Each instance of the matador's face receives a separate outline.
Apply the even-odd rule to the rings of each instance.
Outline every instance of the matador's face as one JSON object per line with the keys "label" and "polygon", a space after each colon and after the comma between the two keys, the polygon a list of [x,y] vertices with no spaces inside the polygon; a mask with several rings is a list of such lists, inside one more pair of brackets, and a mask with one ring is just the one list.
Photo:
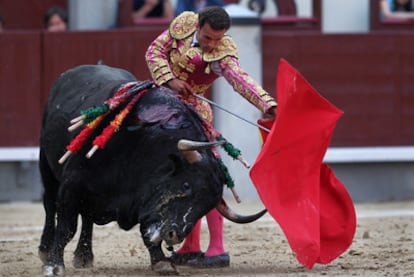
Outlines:
{"label": "matador's face", "polygon": [[227,30],[226,29],[222,30],[215,30],[211,28],[210,24],[206,23],[201,28],[197,28],[197,39],[203,52],[210,52],[214,50],[217,46],[219,42],[223,37],[225,34]]}

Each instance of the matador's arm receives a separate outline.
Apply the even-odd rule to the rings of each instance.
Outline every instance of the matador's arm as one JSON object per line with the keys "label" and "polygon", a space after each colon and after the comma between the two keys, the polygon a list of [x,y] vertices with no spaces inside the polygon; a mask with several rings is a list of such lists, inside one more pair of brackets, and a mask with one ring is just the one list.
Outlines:
{"label": "matador's arm", "polygon": [[275,99],[271,96],[251,77],[241,68],[239,62],[237,58],[232,56],[228,56],[220,60],[220,67],[222,71],[223,76],[233,88],[236,91],[240,94],[247,100],[255,106],[264,113],[268,112],[272,108],[277,106]]}
{"label": "matador's arm", "polygon": [[164,84],[170,80],[174,78],[171,68],[169,64],[169,53],[171,50],[174,39],[170,35],[169,31],[167,29],[153,41],[150,45],[146,52],[145,57],[146,61],[152,77],[156,85],[160,86]]}

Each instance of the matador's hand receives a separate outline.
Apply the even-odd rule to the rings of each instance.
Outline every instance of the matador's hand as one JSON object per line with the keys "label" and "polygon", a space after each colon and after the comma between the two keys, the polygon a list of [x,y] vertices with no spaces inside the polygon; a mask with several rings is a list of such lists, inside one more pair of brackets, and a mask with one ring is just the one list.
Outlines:
{"label": "matador's hand", "polygon": [[171,89],[184,96],[187,96],[188,94],[192,94],[194,93],[191,86],[186,82],[182,80],[178,79],[175,78],[167,82],[167,86]]}
{"label": "matador's hand", "polygon": [[268,109],[264,115],[263,118],[264,121],[270,121],[275,119],[276,115],[276,107],[271,107],[273,108]]}

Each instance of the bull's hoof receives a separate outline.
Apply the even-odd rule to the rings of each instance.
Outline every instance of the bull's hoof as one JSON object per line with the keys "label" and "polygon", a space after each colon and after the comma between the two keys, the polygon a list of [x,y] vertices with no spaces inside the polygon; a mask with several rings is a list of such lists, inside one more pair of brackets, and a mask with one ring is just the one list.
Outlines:
{"label": "bull's hoof", "polygon": [[38,251],[38,255],[44,266],[45,265],[46,265],[47,262],[48,252],[47,252],[40,250]]}
{"label": "bull's hoof", "polygon": [[169,261],[161,261],[153,265],[152,266],[152,270],[156,272],[161,275],[179,275],[179,273],[175,265]]}
{"label": "bull's hoof", "polygon": [[73,261],[73,266],[76,268],[92,268],[93,266],[93,257],[87,256],[76,256],[75,254]]}
{"label": "bull's hoof", "polygon": [[65,274],[65,269],[63,265],[44,265],[43,268],[43,276],[45,277],[60,276],[64,276]]}

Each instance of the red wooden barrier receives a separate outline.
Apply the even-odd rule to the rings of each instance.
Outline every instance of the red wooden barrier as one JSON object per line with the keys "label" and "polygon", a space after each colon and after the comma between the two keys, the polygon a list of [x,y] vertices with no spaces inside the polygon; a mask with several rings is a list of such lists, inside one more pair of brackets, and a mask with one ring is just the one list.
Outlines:
{"label": "red wooden barrier", "polygon": [[43,98],[45,100],[53,81],[63,72],[68,69],[81,64],[95,64],[100,60],[105,64],[116,67],[121,67],[131,72],[140,79],[148,79],[150,76],[144,58],[145,51],[149,44],[155,37],[159,33],[149,30],[121,29],[123,30],[103,31],[77,32],[55,33],[44,33],[44,40],[43,59],[44,71],[43,80],[45,87]]}
{"label": "red wooden barrier", "polygon": [[[414,44],[414,33],[390,33],[376,32],[371,34],[337,35],[322,35],[319,31],[293,32],[278,32],[265,24],[262,31],[263,85],[268,91],[275,95],[275,79],[278,62],[281,57],[285,58],[302,73],[319,92],[344,111],[345,115],[339,122],[332,141],[332,146],[372,146],[413,145],[414,139],[414,71],[414,53],[410,46]],[[0,146],[37,146],[43,107],[53,81],[64,71],[79,64],[94,63],[100,60],[109,65],[125,68],[133,73],[140,79],[150,78],[144,60],[144,54],[148,45],[165,26],[154,26],[148,29],[143,27],[108,31],[84,32],[46,33],[41,31],[7,32],[0,34]]]}
{"label": "red wooden barrier", "polygon": [[36,32],[24,31],[26,32],[6,33],[0,34],[0,146],[29,146],[38,145],[41,116],[43,105],[41,97],[42,84],[41,80],[42,72],[41,48],[42,42],[40,33]]}
{"label": "red wooden barrier", "polygon": [[400,47],[404,45],[414,45],[414,36],[408,36],[401,34],[338,35],[328,35],[303,33],[281,34],[266,30],[264,25],[263,34],[263,75],[264,86],[268,91],[275,93],[275,79],[278,61],[282,57],[286,59],[302,73],[319,92],[343,110],[345,114],[339,122],[332,141],[332,146],[364,146],[413,145],[414,141],[414,66],[414,53],[410,47]]}

